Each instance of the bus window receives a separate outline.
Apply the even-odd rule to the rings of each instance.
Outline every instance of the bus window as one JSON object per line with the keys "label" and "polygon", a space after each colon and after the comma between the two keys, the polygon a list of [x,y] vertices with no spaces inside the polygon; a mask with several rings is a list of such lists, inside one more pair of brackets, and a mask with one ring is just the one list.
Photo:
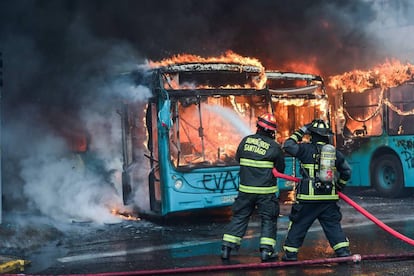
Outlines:
{"label": "bus window", "polygon": [[344,129],[345,129],[344,134],[351,137],[377,136],[382,134],[382,104],[383,90],[379,88],[367,90],[362,93],[350,93],[352,92],[343,93],[343,110],[345,114],[346,121]]}
{"label": "bus window", "polygon": [[414,102],[413,83],[407,83],[400,86],[391,88],[389,89],[388,98],[385,102],[387,106],[388,116],[388,130],[390,135],[414,135]]}

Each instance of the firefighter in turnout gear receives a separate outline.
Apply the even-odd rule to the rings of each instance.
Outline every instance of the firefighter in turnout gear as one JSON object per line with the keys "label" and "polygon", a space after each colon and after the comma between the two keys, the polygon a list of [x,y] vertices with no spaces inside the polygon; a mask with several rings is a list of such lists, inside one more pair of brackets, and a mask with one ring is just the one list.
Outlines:
{"label": "firefighter in turnout gear", "polygon": [[240,182],[238,191],[238,195],[232,207],[232,218],[223,235],[223,239],[221,257],[224,260],[229,259],[231,250],[237,250],[246,231],[250,217],[256,208],[261,219],[260,255],[262,261],[278,258],[274,249],[276,244],[277,226],[277,221],[279,214],[279,203],[277,195],[278,189],[277,180],[272,173],[272,169],[275,168],[279,171],[283,172],[285,168],[284,155],[280,145],[275,141],[276,129],[277,127],[275,118],[270,112],[258,117],[256,133],[243,138],[237,149],[236,158],[240,164]]}
{"label": "firefighter in turnout gear", "polygon": [[[297,130],[284,142],[283,147],[285,152],[297,158],[300,162],[301,181],[296,185],[296,201],[292,206],[289,218],[290,222],[287,236],[283,247],[284,253],[282,257],[282,261],[296,261],[299,249],[302,245],[307,232],[315,220],[318,219],[327,238],[337,257],[350,256],[349,241],[344,233],[340,223],[342,216],[340,209],[336,202],[339,200],[338,191],[342,190],[351,176],[351,169],[344,157],[342,153],[329,144],[333,134],[328,124],[322,120],[317,119]],[[301,143],[302,139],[305,134],[310,134],[310,142],[306,142]]]}

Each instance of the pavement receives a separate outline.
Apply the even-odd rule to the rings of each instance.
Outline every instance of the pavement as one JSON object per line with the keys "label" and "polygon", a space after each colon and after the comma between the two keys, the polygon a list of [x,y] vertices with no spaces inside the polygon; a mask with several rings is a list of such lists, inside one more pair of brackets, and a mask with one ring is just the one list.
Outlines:
{"label": "pavement", "polygon": [[[219,264],[219,251],[223,228],[227,224],[229,217],[225,214],[220,218],[203,215],[166,221],[150,221],[145,219],[130,221],[126,220],[116,224],[97,224],[75,221],[56,223],[38,214],[31,214],[7,212],[3,216],[3,222],[0,226],[0,260],[2,265],[8,264],[0,273],[55,274],[63,274],[106,273],[120,271],[135,271],[145,269],[166,269],[176,267],[189,267]],[[352,246],[351,250],[362,254],[377,253],[402,253],[411,250],[411,246],[397,240],[381,230],[365,217],[343,201],[339,202],[343,215],[342,224],[346,232],[350,233]],[[409,221],[414,221],[414,202],[412,197],[399,199],[386,199],[378,197],[374,190],[350,189],[345,193],[352,199],[385,223],[402,227],[404,233],[414,237],[412,225]],[[249,227],[243,242],[244,244],[233,264],[257,262],[258,256],[256,248],[259,237],[260,219],[254,215],[249,222]],[[301,259],[315,259],[329,257],[331,253],[319,225],[316,223],[312,228],[301,253]],[[287,231],[289,221],[288,217],[291,205],[288,194],[282,194],[280,200],[281,214],[278,224],[278,236],[282,239]],[[400,265],[390,268],[393,273],[405,267]],[[379,268],[375,265],[372,270]]]}

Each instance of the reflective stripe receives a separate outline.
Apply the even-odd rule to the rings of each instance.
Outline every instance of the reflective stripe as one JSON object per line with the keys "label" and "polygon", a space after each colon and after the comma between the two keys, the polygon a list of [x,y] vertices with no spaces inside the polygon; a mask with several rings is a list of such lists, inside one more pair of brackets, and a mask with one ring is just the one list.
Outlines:
{"label": "reflective stripe", "polygon": [[345,241],[347,242],[342,242],[335,245],[333,248],[335,250],[345,247],[349,247],[349,241]]}
{"label": "reflective stripe", "polygon": [[318,169],[318,164],[302,164],[302,167],[308,169],[309,171],[309,175],[310,177],[314,177],[314,170]]}
{"label": "reflective stripe", "polygon": [[261,237],[260,242],[261,245],[269,245],[273,247],[276,245],[276,240],[271,238]]}
{"label": "reflective stripe", "polygon": [[289,138],[293,139],[296,142],[298,142],[302,140],[303,136],[303,134],[301,132],[297,131],[295,131]]}
{"label": "reflective stripe", "polygon": [[342,179],[341,180],[340,178],[338,182],[343,185],[346,185],[347,181]]}
{"label": "reflective stripe", "polygon": [[338,200],[339,198],[340,197],[336,194],[332,195],[312,195],[298,194],[297,197],[297,199],[308,200]]}
{"label": "reflective stripe", "polygon": [[229,242],[232,243],[239,245],[240,245],[241,241],[242,238],[235,236],[227,234],[224,234],[223,237],[223,241]]}
{"label": "reflective stripe", "polygon": [[275,193],[279,191],[278,186],[263,187],[249,186],[248,186],[241,184],[239,186],[239,191],[246,193],[259,194],[270,194]]}
{"label": "reflective stripe", "polygon": [[240,158],[240,165],[244,166],[260,168],[268,168],[272,169],[274,165],[272,161],[260,161],[249,159],[244,158]]}
{"label": "reflective stripe", "polygon": [[299,250],[298,248],[287,246],[283,246],[283,249],[287,252],[296,252],[296,254]]}
{"label": "reflective stripe", "polygon": [[[308,200],[338,200],[339,198],[338,194],[336,192],[335,185],[332,185],[332,190],[330,194],[323,195],[319,195],[315,194],[315,190],[313,186],[312,180],[308,180],[308,194],[297,194],[296,197],[297,199]],[[314,177],[315,173],[315,170],[319,169],[318,168],[318,164],[301,164],[303,169],[307,169],[310,177]]]}

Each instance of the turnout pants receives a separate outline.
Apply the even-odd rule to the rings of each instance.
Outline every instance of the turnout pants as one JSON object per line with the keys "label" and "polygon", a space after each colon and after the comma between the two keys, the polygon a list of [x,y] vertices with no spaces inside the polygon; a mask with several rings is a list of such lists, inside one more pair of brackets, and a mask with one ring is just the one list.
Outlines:
{"label": "turnout pants", "polygon": [[229,224],[227,225],[225,233],[223,237],[223,245],[233,248],[238,248],[244,235],[245,235],[250,217],[256,208],[261,219],[261,228],[260,249],[264,248],[273,249],[276,244],[277,226],[277,220],[280,211],[278,199],[275,194],[254,194],[239,192],[237,197],[232,207],[233,216]]}
{"label": "turnout pants", "polygon": [[290,252],[297,252],[302,245],[307,232],[315,220],[318,219],[327,238],[331,246],[335,250],[349,246],[349,242],[344,233],[340,223],[342,216],[339,206],[334,202],[328,202],[326,203],[296,203],[292,208],[290,216],[290,225],[284,247],[285,251]]}

